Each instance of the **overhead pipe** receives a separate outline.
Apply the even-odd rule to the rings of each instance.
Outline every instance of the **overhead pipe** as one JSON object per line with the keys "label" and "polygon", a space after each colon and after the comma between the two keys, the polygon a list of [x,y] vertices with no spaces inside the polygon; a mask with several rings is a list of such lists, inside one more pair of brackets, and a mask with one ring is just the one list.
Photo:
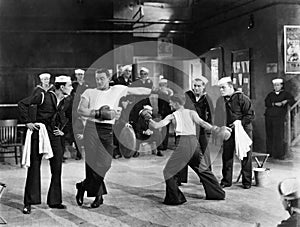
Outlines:
{"label": "overhead pipe", "polygon": [[159,30],[28,30],[24,31],[20,30],[0,30],[0,33],[25,33],[23,32],[30,33],[68,33],[73,34],[71,33],[80,34],[84,34],[103,33],[165,33],[170,34],[168,33],[175,34],[187,34],[185,33],[191,34],[194,32],[190,30],[171,30],[167,31]]}
{"label": "overhead pipe", "polygon": [[137,21],[132,19],[99,19],[101,20],[96,20],[96,22],[100,22],[105,23],[109,22],[112,23],[131,24],[141,23],[154,24],[191,24],[192,22],[193,21],[181,20],[170,20],[166,19],[156,20],[150,20],[144,21],[146,20],[141,21]]}

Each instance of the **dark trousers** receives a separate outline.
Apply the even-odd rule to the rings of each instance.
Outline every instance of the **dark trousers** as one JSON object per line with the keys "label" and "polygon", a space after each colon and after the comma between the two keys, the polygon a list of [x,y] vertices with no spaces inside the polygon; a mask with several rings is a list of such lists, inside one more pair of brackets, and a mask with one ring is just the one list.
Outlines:
{"label": "dark trousers", "polygon": [[[227,186],[231,186],[232,184],[233,168],[234,159],[235,147],[235,139],[234,130],[230,138],[226,141],[224,141],[223,146],[222,162],[223,164],[222,169],[222,173],[223,177],[221,181],[221,183]],[[242,184],[247,186],[250,185],[251,187],[252,179],[252,149],[248,152],[247,153],[247,157],[244,158],[241,162]],[[249,137],[252,139],[252,130],[245,130]]]}
{"label": "dark trousers", "polygon": [[283,158],[286,152],[286,150],[284,144],[284,118],[282,117],[267,117],[265,118],[266,136],[266,144],[267,152],[271,157],[278,158]]}
{"label": "dark trousers", "polygon": [[104,178],[107,172],[111,167],[113,148],[113,138],[112,125],[110,124],[95,123],[88,121],[85,128],[84,135],[84,140],[86,156],[86,177],[83,183],[83,187],[87,192],[87,196],[90,197],[101,196],[107,193],[106,187],[104,182]]}
{"label": "dark trousers", "polygon": [[[31,146],[30,167],[28,168],[26,182],[25,187],[24,200],[24,204],[28,205],[33,204],[41,204],[41,187],[40,168],[42,157],[39,153],[39,136],[38,131],[33,131],[31,139]],[[62,141],[60,136],[55,136],[48,130],[48,134],[53,152],[53,157],[49,160],[50,164],[51,176],[51,181],[48,193],[47,200],[47,205],[57,205],[62,203],[62,199],[61,176],[62,168],[63,150]]]}
{"label": "dark trousers", "polygon": [[[205,159],[205,164],[206,162],[208,167],[211,171],[212,169],[211,164],[210,153],[208,149],[207,151],[208,141],[208,136],[205,132],[204,134],[199,135],[199,141],[201,153],[203,154],[203,158]],[[177,175],[177,181],[179,185],[182,183],[187,183],[188,179],[188,166],[185,166]]]}
{"label": "dark trousers", "polygon": [[209,169],[202,154],[199,149],[198,142],[196,136],[179,136],[179,143],[167,162],[163,172],[166,184],[166,194],[165,198],[164,203],[176,205],[182,203],[186,201],[185,197],[182,192],[177,185],[176,178],[176,174],[183,168],[188,164],[194,171],[200,179],[203,185],[206,195],[206,199],[220,200],[225,198],[225,193],[223,189],[219,185],[218,181],[214,175]]}

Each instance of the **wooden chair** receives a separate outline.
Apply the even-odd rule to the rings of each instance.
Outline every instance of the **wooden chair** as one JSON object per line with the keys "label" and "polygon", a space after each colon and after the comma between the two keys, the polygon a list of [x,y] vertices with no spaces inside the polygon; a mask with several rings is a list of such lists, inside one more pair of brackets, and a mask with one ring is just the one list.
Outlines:
{"label": "wooden chair", "polygon": [[7,153],[14,154],[14,156],[5,156],[8,157],[15,157],[15,161],[17,165],[18,163],[18,149],[20,152],[20,158],[21,156],[22,150],[22,146],[23,146],[22,142],[18,142],[17,120],[16,119],[12,119],[10,120],[0,120],[0,154],[4,154],[3,155]]}

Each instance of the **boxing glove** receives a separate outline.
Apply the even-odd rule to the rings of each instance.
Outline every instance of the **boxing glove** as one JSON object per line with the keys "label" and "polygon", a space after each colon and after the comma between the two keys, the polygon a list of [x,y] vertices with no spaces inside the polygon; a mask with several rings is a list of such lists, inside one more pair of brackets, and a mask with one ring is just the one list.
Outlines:
{"label": "boxing glove", "polygon": [[220,127],[216,126],[213,126],[212,130],[213,134],[214,135],[218,138],[222,140],[227,140],[229,139],[231,135],[232,129],[225,126]]}
{"label": "boxing glove", "polygon": [[111,120],[115,118],[116,114],[116,112],[114,110],[110,109],[110,107],[106,105],[103,106],[97,110],[95,110],[95,118],[101,120]]}

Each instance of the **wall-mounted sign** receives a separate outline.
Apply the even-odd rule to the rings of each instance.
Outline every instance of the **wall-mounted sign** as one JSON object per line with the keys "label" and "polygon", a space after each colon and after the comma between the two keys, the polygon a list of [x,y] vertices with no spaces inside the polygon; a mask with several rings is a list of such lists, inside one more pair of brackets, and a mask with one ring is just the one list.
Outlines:
{"label": "wall-mounted sign", "polygon": [[293,26],[288,25],[284,26],[284,61],[285,73],[290,74],[300,74],[300,26]]}
{"label": "wall-mounted sign", "polygon": [[232,51],[232,75],[233,83],[236,89],[243,92],[246,95],[250,97],[250,56],[249,49],[245,49],[245,50]]}

